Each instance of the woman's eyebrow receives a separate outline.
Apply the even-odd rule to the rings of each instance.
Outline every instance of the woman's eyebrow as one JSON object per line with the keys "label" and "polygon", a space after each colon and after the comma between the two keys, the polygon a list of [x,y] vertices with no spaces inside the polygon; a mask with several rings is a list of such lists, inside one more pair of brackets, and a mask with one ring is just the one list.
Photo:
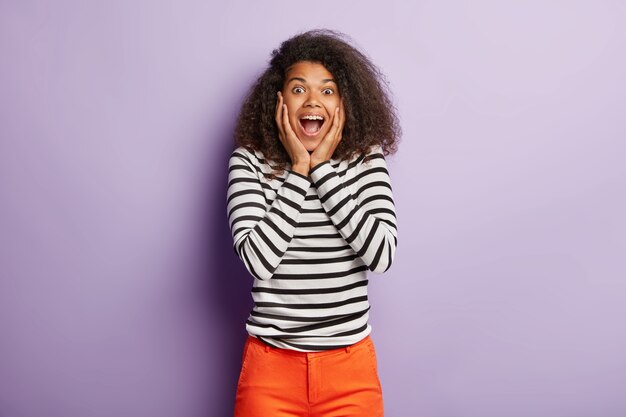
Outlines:
{"label": "woman's eyebrow", "polygon": [[293,81],[299,81],[303,83],[306,83],[306,80],[304,78],[298,77],[293,77],[291,78],[286,82],[289,83]]}
{"label": "woman's eyebrow", "polygon": [[[287,82],[287,84],[292,82],[293,81],[299,81],[306,84],[307,83],[306,79],[305,79],[301,77],[291,77]],[[321,83],[324,84],[331,82],[336,84],[335,80],[331,78],[327,79],[323,79]]]}

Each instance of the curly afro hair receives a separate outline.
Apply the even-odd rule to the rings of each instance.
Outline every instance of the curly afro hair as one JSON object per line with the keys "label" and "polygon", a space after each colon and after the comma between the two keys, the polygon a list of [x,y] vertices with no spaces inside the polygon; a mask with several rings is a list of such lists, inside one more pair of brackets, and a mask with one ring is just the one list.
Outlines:
{"label": "curly afro hair", "polygon": [[306,61],[320,63],[333,75],[344,103],[345,113],[345,123],[342,135],[342,139],[332,158],[343,160],[365,153],[375,145],[380,145],[385,155],[396,152],[400,133],[400,128],[395,108],[390,98],[390,94],[383,74],[366,56],[348,43],[344,34],[328,30],[314,30],[299,34],[283,42],[278,49],[273,51],[269,66],[251,88],[242,105],[235,129],[235,143],[253,151],[260,151],[268,161],[272,161],[275,171],[282,172],[291,161],[279,138],[275,120],[276,92],[282,90],[287,70],[297,62]]}

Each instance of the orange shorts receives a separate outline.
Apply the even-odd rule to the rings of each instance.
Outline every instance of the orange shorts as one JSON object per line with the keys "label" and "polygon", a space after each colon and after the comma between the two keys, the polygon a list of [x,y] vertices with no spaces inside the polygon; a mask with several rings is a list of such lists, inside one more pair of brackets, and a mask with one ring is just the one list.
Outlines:
{"label": "orange shorts", "polygon": [[245,344],[236,397],[234,417],[379,417],[383,416],[383,402],[381,385],[378,377],[376,355],[373,343],[369,336],[354,345],[345,348],[309,353],[271,347],[254,337],[249,336]]}

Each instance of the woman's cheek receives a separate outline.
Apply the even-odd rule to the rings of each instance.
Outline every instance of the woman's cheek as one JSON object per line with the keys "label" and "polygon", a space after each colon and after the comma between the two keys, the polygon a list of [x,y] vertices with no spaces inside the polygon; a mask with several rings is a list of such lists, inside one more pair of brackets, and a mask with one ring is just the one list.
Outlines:
{"label": "woman's cheek", "polygon": [[298,132],[298,122],[296,118],[294,117],[290,117],[289,119],[291,128],[297,135]]}

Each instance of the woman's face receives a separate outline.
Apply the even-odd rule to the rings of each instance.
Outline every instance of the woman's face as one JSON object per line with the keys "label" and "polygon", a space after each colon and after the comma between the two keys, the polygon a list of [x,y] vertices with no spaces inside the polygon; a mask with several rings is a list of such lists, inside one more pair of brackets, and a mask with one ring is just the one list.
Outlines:
{"label": "woman's face", "polygon": [[336,84],[331,73],[321,64],[308,61],[300,61],[291,66],[287,71],[282,91],[283,100],[287,107],[290,126],[309,153],[315,150],[331,127],[336,108],[341,105],[341,98]]}

